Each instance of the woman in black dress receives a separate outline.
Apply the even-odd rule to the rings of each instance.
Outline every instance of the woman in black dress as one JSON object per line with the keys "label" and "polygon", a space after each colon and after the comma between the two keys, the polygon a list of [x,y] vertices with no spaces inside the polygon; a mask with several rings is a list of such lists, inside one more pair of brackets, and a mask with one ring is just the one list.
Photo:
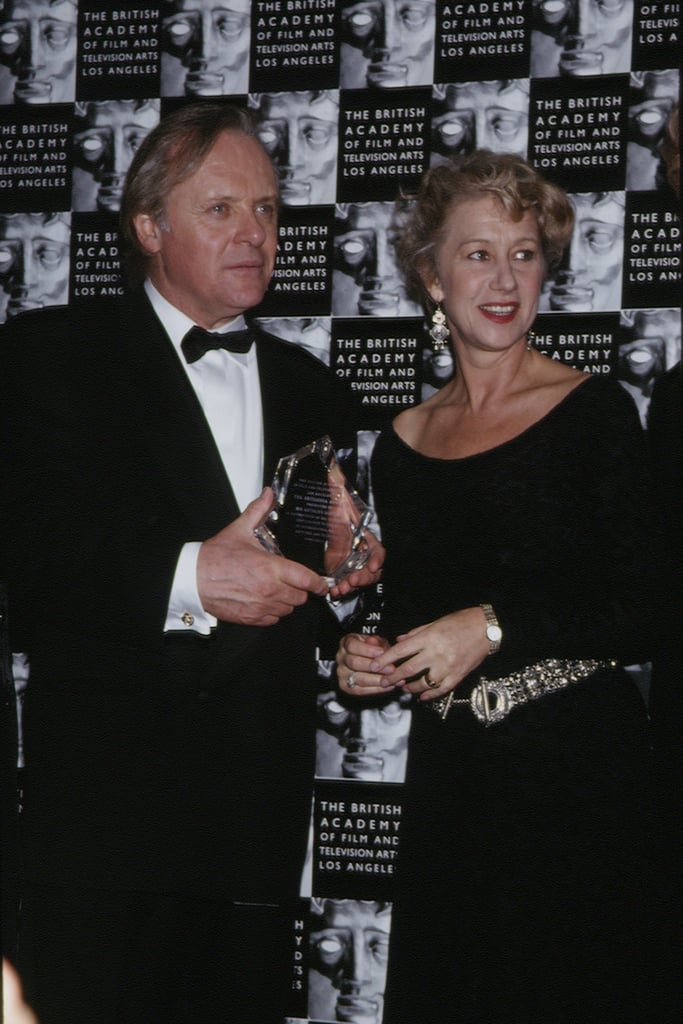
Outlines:
{"label": "woman in black dress", "polygon": [[649,745],[644,702],[622,666],[648,660],[654,633],[662,627],[660,543],[638,416],[631,400],[615,382],[568,368],[534,350],[532,330],[542,284],[571,236],[573,213],[567,196],[518,157],[478,151],[460,163],[434,167],[425,177],[399,244],[404,273],[431,313],[436,344],[447,328],[456,363],[455,377],[424,403],[401,413],[377,441],[371,474],[386,554],[381,636],[345,636],[337,658],[340,687],[351,697],[375,696],[398,687],[415,695],[384,1024],[664,1024],[669,1018],[662,996],[666,959],[653,885],[655,824],[649,788]]}

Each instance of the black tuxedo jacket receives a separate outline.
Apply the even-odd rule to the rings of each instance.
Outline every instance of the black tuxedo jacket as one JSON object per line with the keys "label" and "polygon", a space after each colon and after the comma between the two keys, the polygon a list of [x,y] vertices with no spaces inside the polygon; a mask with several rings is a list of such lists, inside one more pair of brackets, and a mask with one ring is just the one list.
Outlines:
{"label": "black tuxedo jacket", "polygon": [[[271,628],[254,628],[220,623],[210,638],[162,632],[178,553],[184,541],[207,539],[239,515],[235,499],[201,408],[172,347],[143,293],[105,303],[50,309],[17,317],[3,328],[0,348],[5,386],[3,441],[7,440],[2,534],[15,649],[29,652],[32,673],[24,712],[26,776],[24,825],[28,872],[33,879],[269,901],[296,893],[305,848],[313,767],[316,628],[327,609],[316,597]],[[329,432],[338,450],[355,442],[356,417],[349,395],[321,364],[302,350],[255,330],[264,415],[266,484],[271,481],[278,458]]]}

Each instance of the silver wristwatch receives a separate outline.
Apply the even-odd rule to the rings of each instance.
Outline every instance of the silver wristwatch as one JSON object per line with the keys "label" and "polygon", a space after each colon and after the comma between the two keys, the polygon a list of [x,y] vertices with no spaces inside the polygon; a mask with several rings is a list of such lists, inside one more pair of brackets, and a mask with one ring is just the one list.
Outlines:
{"label": "silver wristwatch", "polygon": [[503,634],[499,622],[491,605],[483,602],[480,606],[484,612],[486,619],[486,635],[489,642],[489,654],[493,654],[499,651],[501,644]]}

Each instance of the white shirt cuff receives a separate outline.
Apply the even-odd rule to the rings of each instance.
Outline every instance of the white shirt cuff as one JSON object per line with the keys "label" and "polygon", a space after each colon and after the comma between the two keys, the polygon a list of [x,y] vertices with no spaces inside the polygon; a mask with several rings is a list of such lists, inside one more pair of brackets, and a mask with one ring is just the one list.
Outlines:
{"label": "white shirt cuff", "polygon": [[217,619],[202,608],[197,588],[197,563],[201,542],[188,542],[182,547],[178,560],[171,591],[164,631],[189,631],[208,636],[217,623]]}

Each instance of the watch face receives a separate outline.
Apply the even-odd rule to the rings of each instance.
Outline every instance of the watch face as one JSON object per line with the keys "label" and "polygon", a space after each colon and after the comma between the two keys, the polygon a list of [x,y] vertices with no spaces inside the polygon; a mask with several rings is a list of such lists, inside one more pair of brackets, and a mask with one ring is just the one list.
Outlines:
{"label": "watch face", "polygon": [[502,631],[500,627],[496,625],[489,625],[486,630],[486,634],[488,639],[492,642],[499,642],[502,638]]}

